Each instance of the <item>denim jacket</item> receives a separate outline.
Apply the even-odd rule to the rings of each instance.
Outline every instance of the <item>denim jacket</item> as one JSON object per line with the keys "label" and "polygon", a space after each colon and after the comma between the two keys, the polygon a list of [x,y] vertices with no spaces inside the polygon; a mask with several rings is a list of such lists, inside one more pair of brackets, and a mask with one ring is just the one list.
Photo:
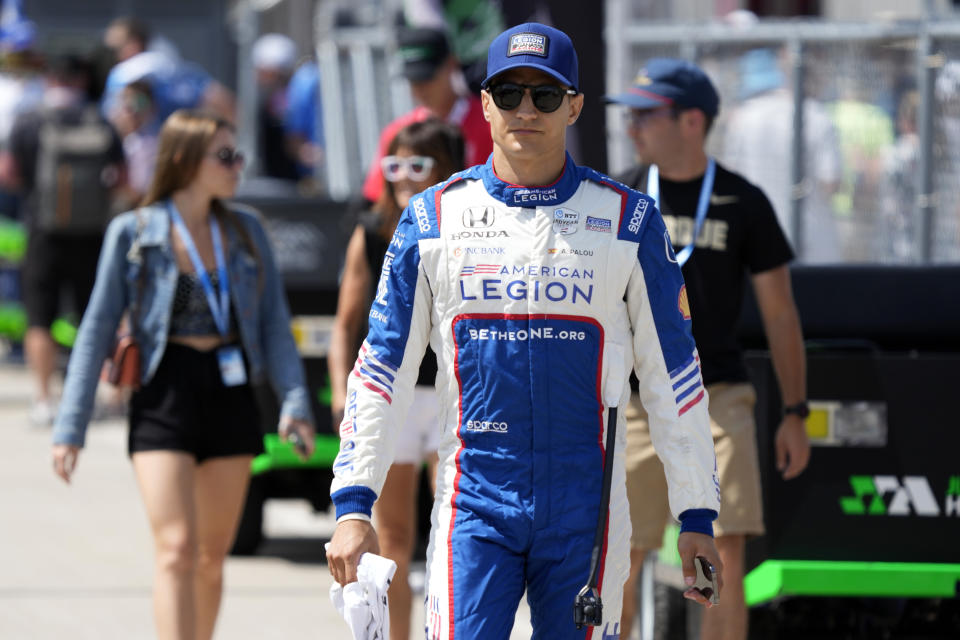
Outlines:
{"label": "denim jacket", "polygon": [[[142,384],[149,382],[157,370],[165,350],[178,272],[170,240],[171,221],[165,203],[158,203],[138,210],[144,218],[138,225],[138,211],[127,212],[114,219],[107,229],[97,269],[96,282],[78,333],[69,362],[60,409],[54,424],[53,443],[83,446],[86,428],[92,413],[95,392],[102,366],[114,343],[115,333],[124,311],[130,308],[135,297],[142,294],[133,328],[140,349]],[[290,318],[282,284],[267,237],[257,217],[249,212],[234,210],[259,252],[260,269],[232,225],[225,225],[228,241],[228,268],[232,306],[236,313],[241,341],[249,364],[248,377],[255,383],[268,378],[281,401],[281,415],[312,421],[302,364],[290,328]],[[140,251],[130,250],[139,229]],[[146,268],[147,273],[140,283],[140,270]]]}

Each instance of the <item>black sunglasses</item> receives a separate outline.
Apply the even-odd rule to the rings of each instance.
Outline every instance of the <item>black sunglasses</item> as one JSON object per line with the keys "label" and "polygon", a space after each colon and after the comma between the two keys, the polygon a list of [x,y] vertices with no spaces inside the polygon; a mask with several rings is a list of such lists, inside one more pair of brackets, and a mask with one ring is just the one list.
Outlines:
{"label": "black sunglasses", "polygon": [[503,110],[509,111],[519,107],[527,90],[529,90],[534,107],[542,113],[551,113],[557,110],[561,105],[565,95],[575,95],[579,93],[574,89],[565,89],[561,86],[549,84],[541,85],[533,85],[513,83],[500,83],[489,87],[488,90],[491,95],[496,106]]}
{"label": "black sunglasses", "polygon": [[222,165],[227,168],[232,168],[237,165],[242,165],[245,160],[245,156],[243,152],[229,147],[222,147],[215,152],[208,155],[214,158]]}

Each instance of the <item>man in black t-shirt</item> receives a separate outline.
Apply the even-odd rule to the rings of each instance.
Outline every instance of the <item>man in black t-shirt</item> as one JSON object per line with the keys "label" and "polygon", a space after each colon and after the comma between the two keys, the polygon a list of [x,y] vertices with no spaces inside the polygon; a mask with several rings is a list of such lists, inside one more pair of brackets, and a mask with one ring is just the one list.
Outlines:
{"label": "man in black t-shirt", "polygon": [[[700,638],[747,638],[747,614],[743,590],[745,537],[764,533],[753,412],[756,396],[749,380],[735,332],[743,294],[744,275],[748,274],[758,302],[785,405],[785,415],[775,437],[777,466],[786,480],[797,476],[807,465],[810,450],[805,429],[806,406],[805,358],[801,327],[791,291],[788,264],[794,255],[763,191],[716,163],[704,153],[705,140],[719,107],[719,96],[706,74],[692,63],[671,59],[651,59],[627,92],[606,99],[629,107],[629,130],[641,164],[621,176],[621,181],[656,198],[669,233],[664,246],[671,260],[679,261],[686,284],[677,305],[692,316],[692,329],[700,356],[703,380],[709,395],[709,409],[720,477],[722,505],[715,527],[725,578],[722,607],[706,609]],[[631,577],[625,589],[621,635],[629,638],[635,606],[635,584],[646,550],[659,548],[669,510],[662,466],[653,451],[644,409],[635,393],[627,413],[627,473],[632,526]],[[679,396],[685,393],[682,380],[676,389]],[[690,387],[691,399],[697,393],[695,385]]]}

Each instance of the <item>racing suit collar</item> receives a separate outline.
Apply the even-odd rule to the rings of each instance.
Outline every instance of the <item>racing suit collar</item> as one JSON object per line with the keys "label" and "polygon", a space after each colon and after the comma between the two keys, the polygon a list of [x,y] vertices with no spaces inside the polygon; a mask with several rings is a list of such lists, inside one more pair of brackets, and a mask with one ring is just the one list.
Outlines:
{"label": "racing suit collar", "polygon": [[566,153],[564,168],[558,179],[553,184],[542,186],[522,186],[509,183],[504,181],[496,175],[493,165],[493,154],[490,155],[481,172],[484,185],[488,193],[508,206],[533,208],[538,206],[559,204],[571,198],[580,185],[579,173],[578,169],[570,155]]}

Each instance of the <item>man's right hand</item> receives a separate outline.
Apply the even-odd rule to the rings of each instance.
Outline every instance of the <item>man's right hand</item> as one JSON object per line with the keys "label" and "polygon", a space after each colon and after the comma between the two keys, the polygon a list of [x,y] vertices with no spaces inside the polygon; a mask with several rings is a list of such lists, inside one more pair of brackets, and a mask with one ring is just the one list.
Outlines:
{"label": "man's right hand", "polygon": [[678,551],[681,558],[682,571],[686,588],[683,596],[709,608],[715,606],[698,589],[694,588],[697,574],[695,563],[698,556],[704,557],[714,567],[718,586],[718,597],[723,591],[723,564],[715,545],[714,538],[708,535],[694,532],[684,532],[679,535],[678,542]]}
{"label": "man's right hand", "polygon": [[337,525],[327,551],[327,559],[330,572],[334,579],[342,586],[357,581],[357,568],[360,557],[363,553],[368,552],[379,554],[379,547],[377,535],[371,523],[364,520],[344,520]]}

